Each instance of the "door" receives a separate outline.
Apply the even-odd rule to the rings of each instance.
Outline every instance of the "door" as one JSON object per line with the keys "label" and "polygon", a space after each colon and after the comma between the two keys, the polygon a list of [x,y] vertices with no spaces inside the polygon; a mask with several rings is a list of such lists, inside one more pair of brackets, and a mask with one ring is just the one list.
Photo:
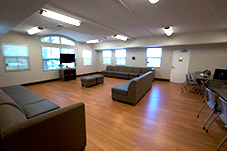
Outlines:
{"label": "door", "polygon": [[190,56],[190,51],[185,49],[181,50],[174,50],[173,52],[172,63],[172,67],[170,77],[170,81],[172,82],[179,83],[183,83],[185,80],[185,73],[189,74],[188,73],[189,62]]}

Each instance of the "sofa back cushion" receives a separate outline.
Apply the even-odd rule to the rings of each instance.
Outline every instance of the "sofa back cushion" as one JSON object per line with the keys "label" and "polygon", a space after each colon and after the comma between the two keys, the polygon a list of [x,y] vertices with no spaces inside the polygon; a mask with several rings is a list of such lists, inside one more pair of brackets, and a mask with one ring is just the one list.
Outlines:
{"label": "sofa back cushion", "polygon": [[141,73],[141,68],[133,68],[132,72],[135,73]]}
{"label": "sofa back cushion", "polygon": [[117,66],[113,66],[112,69],[112,71],[118,71],[119,67]]}
{"label": "sofa back cushion", "polygon": [[25,115],[17,108],[11,105],[7,104],[4,104],[0,105],[0,133],[1,137],[8,134],[6,134],[9,129],[16,126],[21,123],[25,122],[27,119]]}
{"label": "sofa back cushion", "polygon": [[141,98],[147,91],[150,87],[151,89],[152,83],[152,71],[150,71],[144,74],[139,77],[133,78],[132,81],[136,81],[136,98],[137,100]]}
{"label": "sofa back cushion", "polygon": [[132,72],[132,69],[134,68],[130,67],[119,67],[119,71],[126,72]]}
{"label": "sofa back cushion", "polygon": [[152,70],[150,69],[152,68],[142,68],[141,71],[141,73],[145,73]]}
{"label": "sofa back cushion", "polygon": [[13,100],[12,98],[7,95],[4,91],[3,92],[1,88],[0,91],[0,105],[7,104],[13,106],[17,108],[25,115],[25,114],[21,107],[14,101]]}
{"label": "sofa back cushion", "polygon": [[107,66],[106,69],[107,70],[111,71],[112,70],[112,66]]}

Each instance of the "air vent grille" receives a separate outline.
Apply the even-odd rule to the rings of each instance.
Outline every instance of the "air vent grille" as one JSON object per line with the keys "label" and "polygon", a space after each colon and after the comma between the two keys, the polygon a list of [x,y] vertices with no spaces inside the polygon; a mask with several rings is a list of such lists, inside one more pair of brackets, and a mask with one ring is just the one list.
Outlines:
{"label": "air vent grille", "polygon": [[56,26],[55,24],[55,27],[60,28],[66,28],[67,26],[61,24],[57,24]]}
{"label": "air vent grille", "polygon": [[188,52],[188,50],[186,49],[182,49],[181,52]]}

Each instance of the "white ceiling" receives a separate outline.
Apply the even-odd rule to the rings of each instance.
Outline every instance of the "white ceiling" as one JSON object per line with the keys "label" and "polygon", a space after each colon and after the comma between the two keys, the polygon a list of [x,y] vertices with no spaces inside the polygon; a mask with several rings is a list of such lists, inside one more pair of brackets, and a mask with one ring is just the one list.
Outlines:
{"label": "white ceiling", "polygon": [[[29,29],[37,25],[46,29],[38,34],[42,36],[46,35],[55,34],[64,35],[73,39],[84,42],[85,40],[99,39],[103,41],[112,40],[112,35],[121,34],[127,36],[133,39],[148,37],[163,36],[164,34],[163,27],[171,25],[173,28],[174,34],[184,34],[217,31],[225,31],[227,27],[227,0],[161,0],[156,4],[151,4],[146,0],[52,0],[47,3],[48,0],[41,0],[41,2],[29,2],[31,7],[23,8],[27,14],[22,17],[13,18],[17,24],[12,30],[24,33]],[[78,27],[57,21],[39,15],[38,10],[44,8],[64,14],[82,21],[82,25]],[[61,24],[67,26],[64,28],[59,28],[54,26],[57,24]],[[15,9],[11,9],[11,13],[18,13]],[[10,5],[20,5],[16,3],[14,3]],[[34,14],[30,13],[32,9]],[[5,17],[0,15],[1,19]],[[6,2],[7,4],[7,0],[2,0]]]}

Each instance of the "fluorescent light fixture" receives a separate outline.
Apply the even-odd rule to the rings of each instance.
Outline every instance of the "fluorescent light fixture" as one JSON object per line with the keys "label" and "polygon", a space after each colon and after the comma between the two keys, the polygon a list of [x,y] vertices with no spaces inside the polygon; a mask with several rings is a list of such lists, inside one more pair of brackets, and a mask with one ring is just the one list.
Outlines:
{"label": "fluorescent light fixture", "polygon": [[42,31],[43,30],[45,30],[41,27],[35,26],[37,27],[34,27],[28,30],[27,31],[28,34],[31,35],[35,34]]}
{"label": "fluorescent light fixture", "polygon": [[114,35],[114,38],[125,41],[129,38],[121,35]]}
{"label": "fluorescent light fixture", "polygon": [[77,26],[80,26],[81,25],[81,21],[75,19],[61,14],[45,9],[41,9],[40,12],[40,14],[46,17],[60,21],[70,24]]}
{"label": "fluorescent light fixture", "polygon": [[154,4],[160,1],[158,0],[149,0],[150,3]]}
{"label": "fluorescent light fixture", "polygon": [[97,39],[94,40],[90,40],[85,42],[88,44],[93,43],[97,43],[101,41]]}
{"label": "fluorescent light fixture", "polygon": [[163,28],[164,31],[167,36],[171,36],[173,32],[172,27],[170,26]]}

